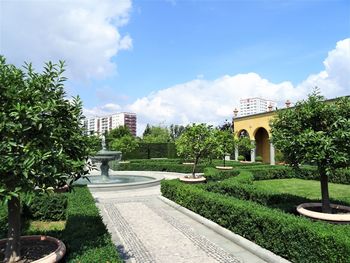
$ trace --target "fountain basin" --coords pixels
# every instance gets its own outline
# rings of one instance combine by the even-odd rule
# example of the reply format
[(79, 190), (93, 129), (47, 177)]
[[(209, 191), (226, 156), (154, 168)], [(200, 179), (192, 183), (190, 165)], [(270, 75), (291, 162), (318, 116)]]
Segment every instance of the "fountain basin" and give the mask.
[(86, 177), (90, 179), (90, 183), (87, 179), (80, 179), (73, 184), (81, 184), (86, 185), (90, 190), (107, 191), (125, 190), (126, 189), (140, 188), (158, 185), (160, 184), (160, 181), (164, 179), (164, 175), (160, 172), (142, 171), (117, 171), (109, 170), (109, 177), (101, 177), (98, 171), (93, 171)]

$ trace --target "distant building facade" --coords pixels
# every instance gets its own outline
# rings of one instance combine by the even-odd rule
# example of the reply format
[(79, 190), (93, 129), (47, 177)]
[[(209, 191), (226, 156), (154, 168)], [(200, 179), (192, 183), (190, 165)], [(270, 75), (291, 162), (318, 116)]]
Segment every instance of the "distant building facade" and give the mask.
[(122, 113), (118, 113), (106, 116), (87, 118), (84, 121), (84, 127), (87, 135), (88, 134), (102, 134), (104, 133), (120, 126), (124, 126), (128, 127), (130, 131), (133, 136), (136, 136), (137, 122), (137, 118), (135, 113), (123, 112)]
[(240, 109), (238, 113), (238, 115), (242, 117), (255, 114), (269, 111), (273, 110), (277, 107), (277, 103), (274, 101), (255, 97), (257, 98), (251, 98), (241, 99), (240, 102)]

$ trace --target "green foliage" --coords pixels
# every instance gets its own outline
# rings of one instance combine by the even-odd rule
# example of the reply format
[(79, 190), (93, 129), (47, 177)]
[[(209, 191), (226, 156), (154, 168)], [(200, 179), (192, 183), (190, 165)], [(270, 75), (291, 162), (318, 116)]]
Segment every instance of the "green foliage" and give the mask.
[(57, 221), (66, 219), (67, 196), (63, 194), (39, 194), (32, 197), (29, 203), (23, 205), (23, 213), (26, 218), (35, 220), (50, 221)]
[(218, 157), (223, 158), (225, 165), (225, 155), (228, 154), (230, 155), (234, 150), (235, 144), (234, 138), (232, 132), (228, 130), (215, 130), (214, 135), (215, 138), (217, 143), (216, 142), (216, 146), (217, 146), (215, 150)]
[(88, 135), (90, 136), (86, 136), (85, 139), (86, 140), (88, 141), (88, 145), (90, 146), (90, 156), (94, 156), (98, 151), (102, 149), (102, 141), (100, 137), (96, 135)]
[(6, 64), (5, 57), (0, 57), (0, 154), (1, 158), (0, 173), (0, 193), (1, 199), (6, 201), (24, 192), (32, 192), (36, 189), (44, 191), (50, 188), (65, 185), (68, 178), (76, 178), (84, 174), (85, 161), (89, 153), (89, 146), (83, 133), (82, 123), (82, 104), (79, 98), (74, 98), (70, 101), (65, 95), (63, 83), (65, 79), (62, 75), (64, 71), (64, 63), (60, 61), (59, 65), (47, 63), (42, 73), (35, 73), (30, 63), (26, 65), (24, 71), (12, 65)]
[(171, 138), (168, 130), (166, 127), (156, 126), (149, 127), (149, 125), (146, 133), (146, 129), (144, 133), (146, 134), (143, 137), (142, 141), (145, 143), (165, 143), (170, 142)]
[(263, 160), (264, 159), (260, 156), (256, 156), (255, 161), (258, 162), (262, 162)]
[(67, 220), (66, 227), (62, 234), (62, 239), (67, 248), (66, 262), (122, 262), (117, 254), (116, 249), (98, 211), (93, 198), (86, 187), (75, 187), (73, 192), (68, 194)]
[(181, 135), (184, 132), (185, 128), (185, 127), (181, 125), (177, 125), (171, 124), (169, 127), (169, 133), (172, 141), (175, 142)]
[(214, 136), (214, 131), (212, 127), (205, 124), (192, 124), (192, 126), (188, 126), (179, 139), (175, 142), (177, 150), (179, 156), (185, 159), (194, 160), (194, 165), (192, 175), (195, 176), (195, 172), (196, 166), (200, 159), (201, 158), (207, 158), (212, 157), (213, 153), (215, 153), (215, 149), (217, 148), (217, 142)]
[(106, 138), (105, 136), (106, 142), (106, 146), (107, 144), (108, 148), (112, 148), (114, 146), (112, 145), (115, 140), (120, 139), (126, 136), (129, 137), (133, 137), (128, 127), (126, 126), (118, 126), (118, 127), (111, 130), (106, 133)]
[(0, 203), (0, 239), (5, 238), (7, 234), (7, 207), (4, 205)]
[(137, 144), (139, 145), (132, 151), (122, 155), (123, 159), (140, 159), (159, 158), (175, 158), (176, 156), (176, 151), (175, 144), (173, 143), (141, 143), (143, 142)]
[(211, 167), (208, 167), (204, 169), (204, 175), (206, 178), (208, 183), (209, 182), (215, 182), (228, 179), (229, 178), (237, 176), (239, 173), (239, 171), (237, 170), (226, 170), (228, 171), (223, 170), (219, 170), (215, 168)]
[[(130, 163), (120, 163), (118, 166), (118, 170), (125, 171), (161, 171), (172, 172), (187, 173), (191, 173), (192, 171), (192, 166), (186, 165), (179, 163), (166, 162), (166, 160), (162, 161), (158, 160), (151, 161), (145, 160), (144, 161), (140, 161), (136, 162), (131, 161)], [(208, 167), (204, 164), (201, 164), (197, 165), (197, 171), (199, 172), (203, 172), (205, 167)], [(114, 168), (113, 166), (112, 169)]]
[(129, 135), (124, 135), (124, 136), (119, 138), (113, 139), (110, 143), (110, 149), (115, 150), (121, 151), (123, 155), (125, 155), (131, 152), (137, 148), (138, 147), (138, 143), (136, 139), (133, 136)]
[(245, 159), (245, 157), (243, 155), (239, 155), (238, 157), (238, 161), (244, 161)]
[(294, 262), (302, 263), (311, 262), (332, 262), (337, 263), (348, 262), (348, 256), (350, 252), (350, 228), (346, 226), (331, 225), (318, 222), (313, 222), (301, 217), (296, 217), (274, 209), (270, 209), (261, 205), (252, 202), (205, 191), (202, 187), (198, 187), (193, 185), (184, 184), (176, 180), (168, 180), (161, 183), (161, 191), (164, 196), (189, 209), (248, 239), (265, 248)]
[(326, 169), (327, 174), (331, 176), (331, 172), (337, 168), (350, 167), (350, 98), (341, 98), (331, 102), (325, 102), (323, 97), (316, 90), (309, 96), (307, 100), (296, 103), (295, 107), (290, 109), (278, 111), (277, 116), (272, 123), (272, 135), (274, 146), (282, 152), (287, 162), (295, 165), (306, 162), (315, 164), (321, 169)]
[(240, 155), (245, 156), (249, 156), (250, 154), (251, 149), (252, 149), (256, 146), (253, 146), (249, 138), (250, 137), (246, 137), (242, 136), (243, 137), (239, 137), (236, 142)]

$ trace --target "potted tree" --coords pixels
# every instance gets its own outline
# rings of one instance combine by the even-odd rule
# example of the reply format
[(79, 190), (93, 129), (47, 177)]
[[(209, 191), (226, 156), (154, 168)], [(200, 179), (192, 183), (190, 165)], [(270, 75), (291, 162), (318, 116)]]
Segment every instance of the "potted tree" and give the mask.
[(214, 135), (217, 142), (217, 146), (216, 151), (217, 155), (221, 157), (223, 160), (223, 166), (216, 166), (217, 169), (228, 170), (232, 169), (232, 166), (226, 166), (226, 162), (225, 157), (228, 153), (232, 153), (234, 149), (235, 145), (235, 141), (232, 132), (228, 130), (216, 130)]
[[(337, 213), (337, 206), (342, 212), (350, 210), (350, 209), (330, 204), (328, 185), (328, 178), (331, 177), (335, 170), (339, 168), (349, 167), (350, 163), (350, 99), (347, 97), (340, 98), (330, 102), (326, 102), (317, 89), (304, 101), (300, 101), (292, 108), (278, 111), (278, 114), (272, 123), (272, 137), (274, 145), (282, 152), (285, 159), (288, 163), (297, 168), (299, 164), (306, 162), (316, 165), (320, 176), (322, 203), (303, 204), (298, 207), (298, 211), (311, 217), (333, 221), (350, 221), (350, 214), (336, 215), (329, 215)], [(319, 210), (318, 212), (312, 210)]]
[(187, 127), (180, 137), (176, 140), (176, 147), (178, 155), (186, 159), (193, 159), (193, 166), (191, 175), (186, 178), (180, 179), (187, 182), (202, 182), (206, 179), (201, 175), (196, 173), (196, 167), (200, 159), (209, 157), (216, 147), (217, 143), (214, 137), (213, 129), (212, 127), (202, 123), (203, 124), (193, 124)]
[(21, 237), (20, 230), (21, 194), (44, 192), (51, 192), (55, 189), (75, 180), (86, 173), (86, 160), (89, 154), (89, 147), (88, 142), (85, 138), (81, 125), (82, 117), (82, 104), (78, 97), (68, 100), (65, 96), (63, 83), (65, 79), (62, 75), (65, 63), (61, 62), (57, 65), (50, 62), (46, 64), (44, 71), (40, 74), (34, 71), (31, 64), (26, 64), (23, 70), (7, 64), (5, 58), (0, 56), (0, 152), (1, 159), (0, 172), (0, 198), (8, 205), (8, 239), (0, 242), (6, 242), (5, 262), (15, 262), (21, 257), (20, 246), (27, 238), (32, 242), (39, 242), (43, 240), (56, 244), (56, 249), (51, 255), (58, 260), (65, 252), (64, 244), (57, 239), (39, 236)]

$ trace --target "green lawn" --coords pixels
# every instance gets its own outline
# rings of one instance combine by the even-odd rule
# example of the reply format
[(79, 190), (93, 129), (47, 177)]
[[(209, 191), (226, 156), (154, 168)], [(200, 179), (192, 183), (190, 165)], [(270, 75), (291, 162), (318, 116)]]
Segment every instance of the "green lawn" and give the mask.
[[(254, 181), (254, 185), (261, 190), (265, 190), (273, 192), (282, 193), (286, 193), (308, 198), (311, 199), (321, 199), (320, 183), (319, 181), (307, 180), (293, 178), (291, 179), (280, 179), (268, 180)], [(329, 183), (330, 198), (344, 201), (350, 204), (350, 185), (346, 185), (340, 184)]]

